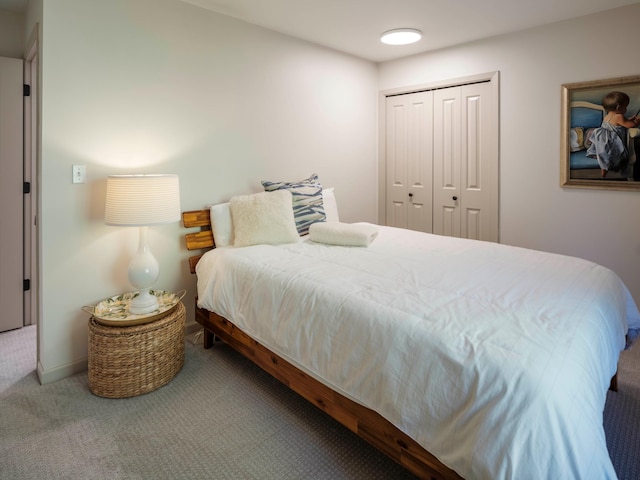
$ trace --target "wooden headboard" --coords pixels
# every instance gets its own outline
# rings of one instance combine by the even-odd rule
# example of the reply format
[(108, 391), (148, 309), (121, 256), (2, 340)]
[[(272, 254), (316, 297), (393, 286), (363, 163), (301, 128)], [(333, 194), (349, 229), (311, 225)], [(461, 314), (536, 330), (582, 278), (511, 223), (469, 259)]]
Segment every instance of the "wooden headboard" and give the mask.
[[(211, 228), (210, 209), (204, 210), (188, 211), (182, 213), (183, 224), (185, 228), (199, 227), (201, 231), (185, 234), (186, 246), (189, 251), (196, 250), (208, 250), (214, 248), (215, 245)], [(204, 253), (189, 257), (189, 263), (191, 274), (195, 273), (195, 268), (197, 263)]]

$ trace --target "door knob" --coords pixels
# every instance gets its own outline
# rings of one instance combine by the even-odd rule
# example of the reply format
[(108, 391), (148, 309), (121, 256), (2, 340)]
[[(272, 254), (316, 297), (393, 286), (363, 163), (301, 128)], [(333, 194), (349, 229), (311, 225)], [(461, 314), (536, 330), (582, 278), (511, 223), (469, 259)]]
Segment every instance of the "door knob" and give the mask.
[(455, 202), (456, 200), (457, 202), (458, 198), (457, 196), (453, 196), (452, 198)]
[(413, 193), (410, 192), (408, 195), (410, 196), (408, 197), (413, 197)]

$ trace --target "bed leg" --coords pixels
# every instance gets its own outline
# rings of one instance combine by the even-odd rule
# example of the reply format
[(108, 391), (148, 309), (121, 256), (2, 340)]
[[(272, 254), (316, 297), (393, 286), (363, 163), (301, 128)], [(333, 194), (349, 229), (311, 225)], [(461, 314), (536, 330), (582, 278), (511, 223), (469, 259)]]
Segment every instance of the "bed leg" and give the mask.
[(610, 384), (609, 390), (616, 392), (618, 391), (617, 372), (616, 372), (612, 378)]
[(212, 347), (214, 342), (215, 338), (214, 334), (206, 329), (204, 329), (203, 345), (205, 349), (208, 349)]

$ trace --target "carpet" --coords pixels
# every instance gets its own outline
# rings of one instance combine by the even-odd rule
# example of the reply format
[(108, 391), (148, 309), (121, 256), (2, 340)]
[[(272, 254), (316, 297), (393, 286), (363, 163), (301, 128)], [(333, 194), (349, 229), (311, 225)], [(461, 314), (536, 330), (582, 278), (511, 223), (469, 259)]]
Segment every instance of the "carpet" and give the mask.
[[(66, 479), (334, 479), (409, 479), (415, 477), (224, 344), (205, 350), (190, 339), (186, 342), (184, 367), (170, 383), (149, 394), (125, 399), (106, 399), (90, 394), (86, 372), (46, 385), (39, 385), (35, 371), (35, 326), (0, 334), (0, 480)], [(640, 346), (636, 345), (621, 355), (618, 393), (608, 392), (604, 420), (609, 451), (620, 480), (640, 479)]]
[(27, 351), (17, 339), (33, 326), (0, 335), (0, 478), (9, 480), (58, 479), (312, 479), (410, 479), (411, 475), (322, 412), (223, 344), (218, 344), (210, 351), (186, 341), (185, 366), (170, 383), (149, 394), (125, 399), (106, 399), (90, 394), (86, 372), (46, 385), (39, 385), (34, 369), (36, 353)]

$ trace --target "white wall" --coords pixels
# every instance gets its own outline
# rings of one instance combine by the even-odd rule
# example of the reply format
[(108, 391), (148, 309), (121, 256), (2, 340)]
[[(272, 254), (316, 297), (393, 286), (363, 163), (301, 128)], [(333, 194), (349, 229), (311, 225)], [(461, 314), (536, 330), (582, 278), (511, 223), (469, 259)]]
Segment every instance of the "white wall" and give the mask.
[(23, 58), (23, 50), (24, 46), (23, 39), (24, 21), (25, 23), (24, 15), (6, 10), (0, 10), (0, 56), (15, 58)]
[(609, 42), (605, 32), (634, 32), (640, 22), (640, 3), (635, 5), (548, 26), (386, 63), (379, 65), (379, 89), (384, 90), (500, 70), (500, 242), (586, 258), (611, 268), (624, 280), (640, 306), (640, 192), (622, 192), (560, 188), (560, 156), (561, 84), (638, 75), (638, 53), (632, 42)]
[[(55, 379), (86, 367), (88, 315), (80, 308), (133, 288), (128, 285), (126, 268), (138, 244), (137, 230), (104, 226), (103, 218), (106, 175), (124, 173), (175, 173), (180, 175), (182, 210), (200, 209), (211, 203), (226, 201), (233, 195), (261, 190), (260, 179), (301, 179), (315, 172), (326, 186), (335, 185), (342, 216), (348, 221), (376, 219), (377, 152), (376, 147), (377, 72), (374, 64), (319, 47), (174, 0), (61, 0), (43, 3), (42, 48), (42, 161), (41, 174), (42, 306), (40, 372), (43, 382)], [(161, 266), (161, 275), (155, 287), (173, 291), (187, 288), (188, 321), (192, 321), (196, 279), (189, 274), (181, 224), (150, 228), (149, 243)], [(79, 185), (70, 183), (73, 164), (87, 165), (88, 183)]]
[[(88, 316), (80, 308), (129, 289), (125, 269), (137, 246), (137, 232), (103, 225), (104, 194), (107, 174), (131, 172), (178, 173), (182, 183), (182, 210), (201, 208), (240, 193), (260, 190), (260, 179), (300, 179), (316, 171), (325, 185), (335, 185), (343, 219), (373, 221), (377, 218), (377, 91), (499, 70), (501, 74), (501, 143), (500, 233), (502, 242), (593, 259), (617, 271), (640, 301), (640, 230), (637, 225), (640, 200), (639, 193), (561, 189), (559, 185), (560, 117), (560, 84), (638, 74), (634, 48), (613, 48), (601, 38), (602, 31), (634, 31), (640, 17), (638, 5), (599, 15), (384, 64), (380, 66), (278, 34), (174, 0), (61, 0), (41, 3), (42, 39), (41, 268), (40, 375), (47, 382), (86, 367)], [(157, 287), (169, 290), (187, 289), (188, 320), (192, 320), (195, 279), (189, 274), (180, 224), (150, 229), (150, 245), (162, 265)], [(87, 165), (88, 181), (83, 185), (71, 184), (71, 169), (74, 164)], [(606, 68), (597, 63), (601, 57), (609, 58)]]

